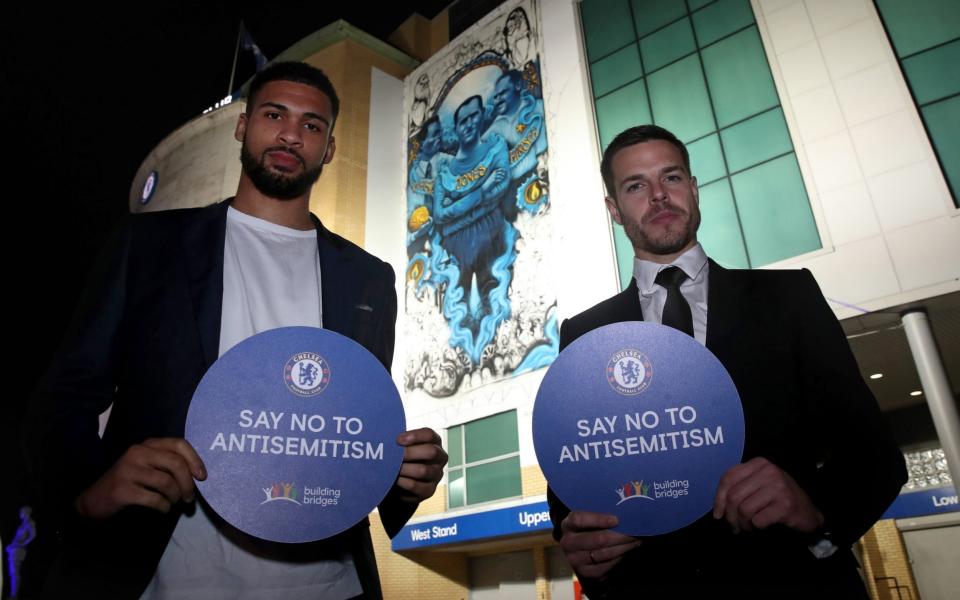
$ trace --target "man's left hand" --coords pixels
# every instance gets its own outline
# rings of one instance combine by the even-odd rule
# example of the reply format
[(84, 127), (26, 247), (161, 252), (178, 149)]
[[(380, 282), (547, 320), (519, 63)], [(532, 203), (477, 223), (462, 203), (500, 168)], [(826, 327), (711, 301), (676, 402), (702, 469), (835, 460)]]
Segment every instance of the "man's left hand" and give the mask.
[(823, 525), (824, 517), (806, 493), (789, 474), (763, 457), (758, 457), (729, 469), (720, 480), (714, 504), (713, 515), (715, 519), (725, 518), (735, 532), (766, 528), (774, 524), (780, 524), (803, 533), (812, 533)]
[(446, 452), (442, 449), (440, 436), (428, 427), (401, 433), (396, 440), (398, 444), (405, 447), (403, 461), (396, 485), (405, 491), (402, 499), (408, 502), (420, 502), (429, 498), (435, 493), (437, 485), (443, 475), (443, 471), (448, 459)]

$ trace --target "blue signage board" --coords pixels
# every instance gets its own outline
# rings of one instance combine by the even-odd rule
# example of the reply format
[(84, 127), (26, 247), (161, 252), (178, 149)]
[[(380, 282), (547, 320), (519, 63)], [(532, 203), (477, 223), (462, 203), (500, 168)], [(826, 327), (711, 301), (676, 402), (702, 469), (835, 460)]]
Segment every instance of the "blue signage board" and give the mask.
[(533, 439), (538, 461), (553, 491), (570, 509), (617, 515), (620, 524), (614, 529), (627, 535), (648, 536), (669, 532), (690, 524), (711, 509), (720, 477), (742, 459), (744, 440), (743, 411), (735, 385), (719, 360), (691, 337), (669, 327), (645, 322), (624, 322), (601, 327), (582, 336), (565, 349), (549, 369), (540, 386), (533, 411)]
[(185, 436), (203, 460), (209, 477), (196, 485), (211, 507), (230, 524), (249, 534), (267, 540), (292, 543), (313, 541), (336, 535), (361, 521), (385, 496), (397, 478), (404, 452), (395, 439), (406, 428), (402, 402), (388, 372), (374, 356), (353, 340), (327, 330), (305, 327), (286, 327), (263, 332), (237, 344), (212, 365), (196, 389), (188, 413)]
[(404, 527), (392, 540), (392, 549), (396, 551), (417, 549), (440, 545), (465, 542), (538, 531), (550, 531), (552, 526), (546, 501), (523, 505), (410, 524)]
[(943, 486), (945, 487), (934, 488), (902, 493), (897, 497), (881, 518), (886, 519), (897, 519), (944, 513), (960, 511), (957, 492), (953, 486)]

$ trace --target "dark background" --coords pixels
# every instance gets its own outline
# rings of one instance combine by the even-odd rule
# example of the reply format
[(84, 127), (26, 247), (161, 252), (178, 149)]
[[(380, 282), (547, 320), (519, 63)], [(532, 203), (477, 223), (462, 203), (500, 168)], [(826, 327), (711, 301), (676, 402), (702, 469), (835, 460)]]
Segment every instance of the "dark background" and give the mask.
[[(269, 60), (312, 32), (340, 18), (384, 41), (413, 11), (433, 18), (450, 0), (411, 2), (352, 2), (333, 9), (328, 2), (196, 3), (174, 2), (59, 6), (29, 1), (8, 5), (0, 22), (0, 82), (3, 131), (4, 223), (7, 234), (4, 295), (11, 301), (6, 306), (7, 388), (0, 433), (4, 483), (0, 508), (0, 536), (8, 544), (18, 524), (18, 508), (29, 502), (29, 487), (19, 450), (20, 422), (31, 392), (49, 362), (70, 319), (90, 267), (110, 231), (127, 211), (131, 181), (144, 158), (165, 136), (227, 95), (240, 20)], [(240, 51), (234, 89), (255, 73), (252, 54)], [(40, 569), (46, 553), (41, 523), (38, 540), (31, 545), (26, 568)], [(25, 581), (22, 592), (31, 597), (30, 581)], [(4, 577), (3, 598), (8, 594), (8, 577)]]

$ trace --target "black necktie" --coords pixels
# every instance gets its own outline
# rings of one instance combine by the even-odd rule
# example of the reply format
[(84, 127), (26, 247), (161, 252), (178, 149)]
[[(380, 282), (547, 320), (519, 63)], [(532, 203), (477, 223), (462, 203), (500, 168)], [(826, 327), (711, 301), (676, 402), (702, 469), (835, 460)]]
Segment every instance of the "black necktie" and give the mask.
[(662, 324), (675, 328), (693, 337), (694, 336), (691, 312), (690, 306), (680, 291), (680, 286), (687, 277), (683, 270), (673, 265), (659, 271), (654, 282), (667, 290), (667, 296), (663, 311)]

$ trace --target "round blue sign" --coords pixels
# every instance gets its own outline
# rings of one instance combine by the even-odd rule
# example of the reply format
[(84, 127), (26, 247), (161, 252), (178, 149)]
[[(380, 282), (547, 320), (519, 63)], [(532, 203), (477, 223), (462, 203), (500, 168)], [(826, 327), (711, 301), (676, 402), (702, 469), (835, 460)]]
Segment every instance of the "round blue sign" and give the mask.
[(353, 340), (327, 330), (305, 327), (286, 327), (259, 333), (233, 347), (212, 365), (197, 387), (188, 412), (185, 435), (203, 460), (209, 477), (196, 485), (210, 506), (230, 524), (251, 535), (268, 540), (291, 543), (313, 541), (333, 536), (360, 522), (385, 496), (398, 476), (404, 452), (395, 439), (405, 428), (405, 417), (399, 394), (388, 372), (374, 356)]
[(721, 475), (741, 461), (744, 442), (743, 410), (733, 381), (717, 358), (691, 337), (669, 327), (644, 322), (626, 322), (603, 326), (584, 335), (568, 346), (550, 367), (539, 388), (533, 412), (533, 438), (539, 464), (556, 496), (572, 509), (617, 515), (619, 523), (615, 530), (632, 536), (660, 535), (688, 525), (711, 509)]

